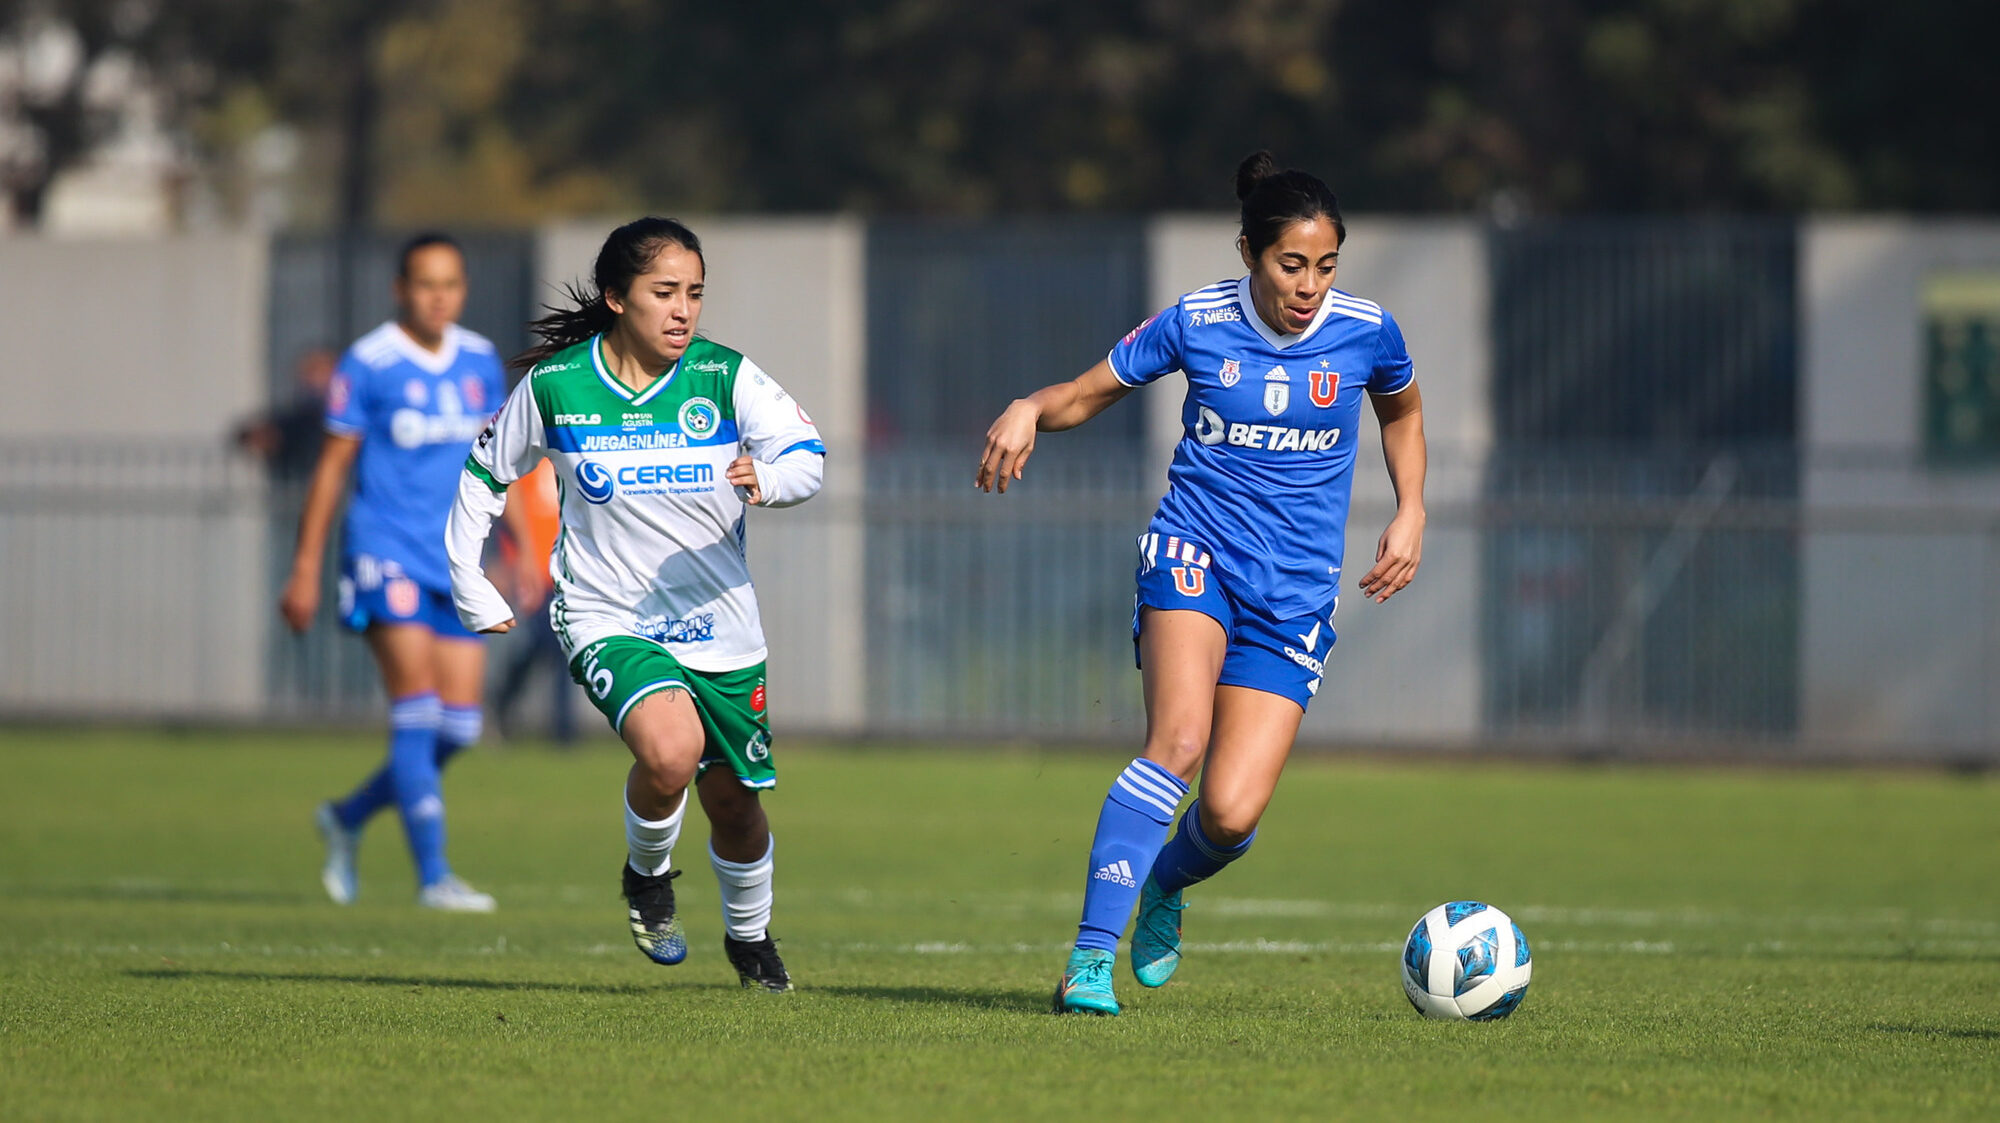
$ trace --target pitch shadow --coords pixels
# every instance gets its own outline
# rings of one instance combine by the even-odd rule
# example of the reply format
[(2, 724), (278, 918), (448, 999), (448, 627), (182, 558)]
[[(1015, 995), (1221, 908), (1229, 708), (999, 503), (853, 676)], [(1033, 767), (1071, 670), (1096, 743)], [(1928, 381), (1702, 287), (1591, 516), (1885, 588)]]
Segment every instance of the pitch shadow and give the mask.
[(665, 990), (735, 990), (740, 988), (732, 984), (717, 982), (672, 983), (667, 985), (566, 983), (529, 980), (501, 980), (438, 976), (239, 971), (179, 968), (153, 968), (126, 970), (127, 977), (165, 981), (200, 979), (251, 982), (341, 983), (381, 987), (459, 989), (514, 992), (540, 991), (638, 997), (658, 994)]
[(17, 898), (65, 901), (115, 902), (121, 907), (152, 904), (293, 905), (309, 903), (315, 900), (315, 895), (302, 892), (285, 892), (265, 890), (136, 885), (113, 885), (109, 886), (44, 886), (11, 890), (9, 896)]
[(1927, 1025), (1905, 1025), (1875, 1024), (1868, 1027), (1871, 1031), (1879, 1033), (1954, 1038), (1977, 1040), (2000, 1040), (2000, 1029), (1956, 1027)]
[(813, 985), (808, 988), (814, 993), (873, 1000), (955, 1006), (995, 1011), (1046, 1013), (1051, 1005), (1048, 996), (1039, 992), (996, 989), (958, 989), (939, 987), (842, 985)]

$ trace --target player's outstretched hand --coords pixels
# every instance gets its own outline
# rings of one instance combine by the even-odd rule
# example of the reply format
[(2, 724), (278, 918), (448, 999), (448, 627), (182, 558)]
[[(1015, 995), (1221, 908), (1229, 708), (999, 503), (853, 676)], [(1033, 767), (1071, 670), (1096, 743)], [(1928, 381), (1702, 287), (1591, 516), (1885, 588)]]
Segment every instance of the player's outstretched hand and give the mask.
[(317, 612), (320, 595), (318, 575), (300, 572), (295, 570), (289, 578), (281, 594), (278, 605), (280, 615), (294, 633), (304, 633), (310, 626)]
[(1359, 580), (1363, 595), (1380, 604), (1410, 584), (1420, 563), (1425, 518), (1421, 512), (1406, 512), (1397, 514), (1379, 539), (1375, 565)]
[(511, 618), (492, 627), (481, 630), (481, 634), (504, 634), (512, 630), (517, 622)]
[(983, 491), (991, 492), (996, 487), (1004, 495), (1010, 479), (1021, 480), (1025, 465), (1034, 449), (1040, 412), (1039, 407), (1027, 399), (1020, 399), (1011, 404), (989, 429), (975, 484)]
[(726, 470), (726, 481), (737, 488), (744, 501), (752, 505), (760, 505), (762, 497), (752, 458), (746, 455), (738, 457), (729, 464)]

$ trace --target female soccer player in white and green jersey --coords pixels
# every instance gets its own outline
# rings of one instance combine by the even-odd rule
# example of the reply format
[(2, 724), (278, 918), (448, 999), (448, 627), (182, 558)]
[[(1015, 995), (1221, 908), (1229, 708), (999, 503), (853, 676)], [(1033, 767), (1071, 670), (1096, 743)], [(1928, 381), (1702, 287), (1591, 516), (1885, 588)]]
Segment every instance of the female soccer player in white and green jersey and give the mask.
[(810, 499), (821, 484), (824, 448), (814, 423), (780, 386), (745, 356), (696, 336), (706, 275), (699, 239), (679, 222), (649, 216), (613, 230), (596, 259), (591, 291), (571, 291), (578, 306), (535, 322), (542, 343), (523, 358), (533, 364), (467, 458), (447, 535), (454, 599), (466, 628), (501, 633), (513, 627), (513, 612), (479, 567), (482, 547), (509, 485), (547, 458), (554, 462), (561, 487), (561, 532), (550, 563), (556, 589), (548, 611), (577, 679), (635, 757), (625, 785), (626, 858), (621, 873), (635, 944), (658, 964), (679, 964), (688, 953), (673, 894), (671, 860), (692, 784), (711, 824), (710, 859), (721, 886), (727, 953), (744, 986), (789, 991), (791, 982), (769, 934), (774, 846), (758, 793), (775, 785), (765, 687), (766, 647), (744, 551), (744, 506), (787, 507)]

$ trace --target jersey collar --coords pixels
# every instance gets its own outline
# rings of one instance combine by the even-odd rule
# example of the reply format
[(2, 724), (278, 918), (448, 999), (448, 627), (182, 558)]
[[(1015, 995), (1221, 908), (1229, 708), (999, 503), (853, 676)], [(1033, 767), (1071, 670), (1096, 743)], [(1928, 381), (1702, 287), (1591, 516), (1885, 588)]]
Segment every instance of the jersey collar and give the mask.
[(400, 356), (412, 364), (432, 375), (441, 375), (451, 370), (459, 355), (461, 330), (456, 324), (446, 325), (440, 348), (435, 353), (419, 345), (403, 328), (399, 322), (392, 320), (388, 324), (391, 330), (388, 334), (391, 344)]
[(1287, 336), (1274, 331), (1263, 321), (1252, 300), (1250, 276), (1246, 275), (1238, 281), (1237, 297), (1246, 321), (1268, 345), (1278, 350), (1287, 350), (1312, 337), (1329, 317), (1331, 289), (1323, 296), (1318, 310), (1313, 319), (1301, 333)]
[(603, 384), (612, 392), (632, 405), (642, 405), (656, 397), (676, 376), (679, 364), (678, 360), (641, 393), (635, 396), (630, 388), (612, 374), (602, 359), (601, 350), (602, 335), (591, 337), (590, 352), (593, 368)]

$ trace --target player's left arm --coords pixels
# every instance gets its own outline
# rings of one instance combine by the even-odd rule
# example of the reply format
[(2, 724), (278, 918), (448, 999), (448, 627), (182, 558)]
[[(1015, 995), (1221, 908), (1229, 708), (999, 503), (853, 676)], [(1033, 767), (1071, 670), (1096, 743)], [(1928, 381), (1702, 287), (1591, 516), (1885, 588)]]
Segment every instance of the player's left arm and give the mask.
[(817, 494), (823, 482), (825, 447), (815, 423), (804, 410), (777, 382), (746, 358), (739, 366), (732, 395), (743, 453), (729, 464), (724, 476), (746, 503), (769, 508), (794, 506)]
[(1377, 350), (1376, 365), (1368, 384), (1370, 402), (1379, 421), (1386, 465), (1397, 500), (1396, 513), (1378, 541), (1375, 563), (1360, 580), (1362, 594), (1381, 604), (1411, 583), (1420, 564), (1426, 516), (1423, 491), (1427, 467), (1427, 452), (1422, 420), (1422, 401), (1399, 325), (1385, 312)]

